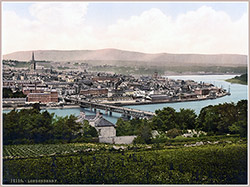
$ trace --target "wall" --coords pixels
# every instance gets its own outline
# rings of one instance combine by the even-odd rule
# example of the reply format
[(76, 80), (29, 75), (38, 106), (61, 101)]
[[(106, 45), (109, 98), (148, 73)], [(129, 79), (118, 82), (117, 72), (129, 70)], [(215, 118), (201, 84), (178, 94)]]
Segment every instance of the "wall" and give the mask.
[(99, 142), (102, 143), (107, 143), (114, 144), (114, 137), (99, 137)]
[(114, 138), (115, 145), (116, 144), (132, 144), (133, 140), (137, 137), (135, 136), (118, 136)]
[(135, 137), (136, 139), (136, 136), (135, 136), (121, 136), (117, 137), (99, 137), (99, 142), (102, 143), (118, 144), (132, 144)]
[(95, 127), (97, 130), (99, 134), (99, 136), (104, 137), (112, 137), (116, 136), (116, 131), (114, 127)]

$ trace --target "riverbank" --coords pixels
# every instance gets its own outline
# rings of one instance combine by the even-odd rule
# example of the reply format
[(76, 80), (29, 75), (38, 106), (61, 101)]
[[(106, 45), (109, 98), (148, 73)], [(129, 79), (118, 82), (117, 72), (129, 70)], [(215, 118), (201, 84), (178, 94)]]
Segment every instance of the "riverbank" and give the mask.
[[(141, 101), (137, 102), (136, 100), (132, 100), (128, 101), (127, 100), (123, 101), (105, 101), (100, 103), (103, 104), (118, 106), (122, 106), (141, 105), (147, 105), (167, 103), (177, 103), (184, 102), (199, 101), (215, 99), (229, 95), (228, 93), (224, 93), (220, 95), (219, 95), (215, 98), (202, 97), (196, 98), (183, 99), (171, 100), (163, 100), (151, 101), (147, 100), (145, 101)], [(80, 108), (80, 106), (76, 104), (71, 104), (71, 105), (53, 106), (43, 106), (39, 107), (43, 110), (48, 109), (67, 109)], [(23, 106), (24, 107), (3, 107), (3, 110), (13, 110), (14, 108), (18, 110), (25, 109), (29, 109), (33, 108), (31, 106), (27, 107)]]
[(236, 79), (232, 78), (234, 79), (230, 79), (224, 80), (233, 84), (238, 84), (247, 85), (247, 82), (245, 82), (241, 80)]
[(215, 99), (220, 98), (231, 94), (228, 93), (224, 93), (220, 95), (219, 95), (215, 98), (202, 97), (196, 98), (183, 99), (171, 100), (165, 100), (149, 101), (150, 100), (137, 102), (135, 100), (127, 101), (107, 101), (101, 103), (103, 104), (119, 106), (123, 106), (138, 105), (147, 105), (154, 104), (171, 103), (188, 102), (195, 101), (199, 101)]
[[(48, 109), (67, 109), (80, 108), (80, 106), (75, 104), (74, 105), (70, 105), (58, 106), (45, 106), (39, 107), (43, 110)], [(6, 110), (13, 110), (14, 108), (18, 110), (26, 109), (30, 109), (33, 107), (26, 107), (22, 106), (24, 107), (4, 107), (1, 109)]]
[(247, 85), (248, 77), (248, 75), (247, 74), (243, 74), (240, 76), (236, 76), (233, 78), (225, 80), (225, 81), (229, 82), (233, 84), (238, 84)]

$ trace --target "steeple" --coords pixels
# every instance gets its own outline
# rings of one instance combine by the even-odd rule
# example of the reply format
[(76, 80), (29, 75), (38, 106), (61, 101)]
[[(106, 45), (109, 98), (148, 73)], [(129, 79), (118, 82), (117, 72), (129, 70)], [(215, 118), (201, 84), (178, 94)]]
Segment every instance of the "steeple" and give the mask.
[(32, 52), (32, 61), (34, 61), (34, 52)]
[(32, 58), (31, 63), (33, 63), (33, 69), (36, 70), (36, 62), (34, 56), (34, 52), (32, 52)]

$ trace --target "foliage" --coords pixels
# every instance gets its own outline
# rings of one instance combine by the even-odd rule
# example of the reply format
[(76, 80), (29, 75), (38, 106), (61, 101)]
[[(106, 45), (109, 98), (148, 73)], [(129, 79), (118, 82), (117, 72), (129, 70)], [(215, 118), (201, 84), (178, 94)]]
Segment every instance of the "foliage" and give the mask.
[(233, 103), (226, 103), (213, 106), (211, 105), (203, 108), (201, 111), (197, 120), (197, 128), (198, 128), (207, 132), (218, 133), (216, 134), (235, 133), (240, 133), (242, 137), (243, 136), (246, 136), (247, 130), (247, 100), (240, 100), (236, 105)]
[(190, 109), (185, 109), (181, 108), (179, 113), (178, 111), (177, 113), (177, 117), (176, 122), (178, 127), (183, 130), (184, 129), (194, 129), (195, 127), (196, 119), (197, 115), (195, 114), (194, 110)]
[(139, 119), (135, 119), (135, 118), (129, 121), (124, 121), (124, 120), (120, 118), (117, 120), (116, 127), (116, 132), (117, 136), (121, 136), (138, 135), (140, 133), (141, 129), (141, 127), (147, 124), (147, 121), (145, 120)]
[(243, 84), (247, 85), (248, 81), (248, 74), (246, 73), (247, 74), (243, 74), (240, 76), (235, 76), (234, 78), (226, 80), (227, 81), (233, 83)]
[[(141, 151), (150, 150), (154, 147), (144, 144), (138, 144), (118, 145), (95, 143), (64, 143), (62, 144), (36, 144), (14, 145), (3, 145), (3, 158), (5, 159), (14, 158), (18, 158), (41, 157), (55, 155), (64, 155), (77, 154), (82, 152), (95, 153), (99, 153), (99, 151), (106, 151), (111, 152), (109, 151), (115, 150), (114, 147), (118, 150), (124, 150), (122, 151), (132, 150)], [(247, 142), (246, 138), (239, 137), (238, 135), (222, 135), (210, 136), (198, 137), (194, 138), (194, 137), (187, 138), (180, 136), (173, 138), (169, 138), (164, 134), (160, 134), (157, 138), (150, 140), (158, 144), (164, 145), (165, 148), (170, 148), (167, 146), (178, 148), (182, 147), (186, 144), (193, 144), (197, 142), (201, 142), (201, 140), (205, 144), (209, 142), (216, 142), (219, 144), (229, 144), (227, 143), (236, 144), (246, 144)]]
[[(227, 133), (239, 134), (244, 138), (247, 134), (247, 100), (240, 100), (237, 104), (233, 103), (226, 103), (212, 106), (212, 105), (202, 108), (198, 117), (193, 110), (189, 109), (182, 109), (178, 112), (174, 109), (170, 107), (166, 107), (161, 110), (156, 110), (156, 115), (151, 120), (147, 120), (133, 119), (129, 121), (125, 121), (119, 118), (116, 125), (117, 134), (118, 136), (135, 135), (139, 135), (135, 142), (142, 143), (146, 141), (141, 140), (141, 134), (143, 131), (145, 132), (150, 129), (151, 130), (156, 130), (162, 134), (166, 134), (164, 133), (169, 130), (168, 137), (175, 137), (182, 134), (180, 130), (183, 132), (189, 129), (195, 129), (204, 131), (209, 133), (207, 135), (220, 134), (229, 134)], [(149, 139), (146, 142), (150, 142)]]
[(166, 131), (176, 127), (176, 112), (173, 108), (169, 107), (165, 107), (161, 110), (156, 110), (155, 112), (157, 116), (154, 116), (152, 120), (152, 123), (153, 129), (165, 132)]
[(175, 128), (172, 129), (168, 130), (170, 131), (167, 131), (166, 135), (168, 136), (166, 137), (174, 138), (182, 134), (181, 130), (179, 130)]
[[(247, 184), (247, 145), (235, 144), (230, 145), (213, 145), (197, 147), (186, 147), (171, 149), (140, 151), (129, 150), (125, 151), (115, 150), (111, 151), (103, 151), (91, 153), (85, 152), (65, 156), (61, 155), (54, 155), (37, 158), (7, 159), (3, 159), (3, 184), (10, 184), (12, 179), (22, 179), (23, 183), (26, 184), (34, 179), (38, 181), (54, 180), (54, 184)], [(38, 184), (41, 182), (33, 182)], [(51, 182), (44, 182), (48, 184)]]
[(86, 120), (85, 119), (83, 126), (83, 136), (89, 138), (94, 137), (98, 137), (98, 133), (96, 129), (90, 125), (89, 126), (89, 122)]
[(41, 143), (70, 142), (81, 137), (80, 130), (83, 129), (85, 137), (96, 137), (96, 132), (90, 127), (88, 127), (86, 123), (82, 128), (81, 124), (76, 122), (76, 117), (72, 115), (64, 117), (58, 117), (54, 118), (54, 114), (46, 111), (41, 112), (39, 105), (34, 105), (32, 109), (23, 109), (19, 111), (12, 110), (12, 111), (6, 114), (3, 114), (3, 142), (5, 145), (10, 144), (26, 144)]
[(13, 91), (9, 88), (3, 88), (3, 98), (24, 98), (27, 96), (25, 95), (24, 95), (22, 91), (11, 92)]
[(194, 110), (189, 109), (185, 109), (181, 108), (180, 111), (181, 112), (176, 112), (173, 108), (169, 107), (165, 108), (161, 109), (163, 110), (156, 110), (156, 112), (157, 116), (154, 116), (152, 120), (152, 125), (154, 130), (155, 129), (164, 132), (174, 128), (181, 129), (181, 130), (186, 129), (194, 129), (195, 127), (196, 119), (197, 115), (195, 114)]
[(147, 144), (151, 143), (152, 134), (151, 131), (152, 131), (150, 126), (149, 125), (146, 120), (143, 120), (144, 125), (142, 125), (139, 129), (138, 134), (139, 135), (135, 138), (134, 143)]

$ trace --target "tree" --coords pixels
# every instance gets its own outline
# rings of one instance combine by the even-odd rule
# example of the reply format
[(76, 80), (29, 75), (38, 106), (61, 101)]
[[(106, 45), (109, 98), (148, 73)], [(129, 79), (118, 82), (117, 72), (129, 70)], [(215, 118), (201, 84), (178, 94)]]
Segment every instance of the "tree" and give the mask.
[(147, 144), (151, 143), (152, 134), (151, 132), (152, 130), (149, 124), (145, 121), (144, 120), (144, 125), (140, 127), (139, 131), (138, 132), (138, 136), (135, 138), (134, 143)]
[(140, 133), (140, 131), (139, 129), (144, 125), (148, 123), (147, 120), (137, 119), (133, 119), (129, 121), (124, 121), (123, 119), (119, 118), (116, 124), (116, 132), (117, 136), (123, 136), (136, 135)]
[(197, 126), (198, 128), (207, 132), (211, 132), (221, 134), (230, 133), (228, 132), (235, 133), (241, 133), (244, 137), (244, 135), (243, 131), (247, 132), (247, 102), (246, 100), (242, 100), (237, 103), (237, 106), (233, 103), (226, 103), (213, 106), (204, 107), (201, 111), (197, 120)]
[(89, 122), (86, 120), (85, 119), (83, 126), (83, 130), (82, 128), (83, 132), (83, 136), (87, 138), (98, 137), (98, 133), (96, 129), (90, 125), (89, 126)]
[(239, 133), (241, 137), (246, 137), (247, 135), (248, 128), (247, 121), (248, 112), (247, 111), (248, 107), (247, 100), (242, 100), (238, 102), (236, 106), (237, 114), (237, 121), (230, 126), (229, 127), (229, 131), (232, 133)]
[(167, 131), (166, 135), (168, 136), (166, 137), (175, 138), (177, 136), (181, 135), (181, 130), (179, 130), (175, 128), (172, 128), (174, 129), (169, 129), (171, 130)]
[(11, 92), (13, 91), (9, 88), (3, 88), (3, 98), (24, 98), (27, 96), (25, 95), (24, 95), (22, 91)]
[(186, 129), (184, 130), (189, 129), (194, 129), (196, 126), (196, 120), (197, 116), (194, 111), (194, 110), (189, 109), (185, 109), (181, 108), (180, 110), (181, 111), (176, 113), (176, 121), (178, 129), (183, 129), (181, 130)]
[(153, 117), (152, 122), (152, 126), (154, 130), (159, 130), (164, 132), (168, 130), (176, 127), (177, 126), (176, 121), (176, 112), (173, 108), (169, 107), (166, 107), (162, 109), (164, 110), (156, 110), (156, 116)]

